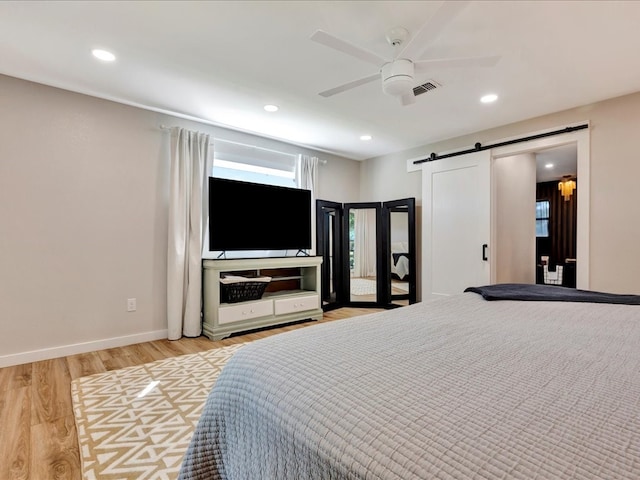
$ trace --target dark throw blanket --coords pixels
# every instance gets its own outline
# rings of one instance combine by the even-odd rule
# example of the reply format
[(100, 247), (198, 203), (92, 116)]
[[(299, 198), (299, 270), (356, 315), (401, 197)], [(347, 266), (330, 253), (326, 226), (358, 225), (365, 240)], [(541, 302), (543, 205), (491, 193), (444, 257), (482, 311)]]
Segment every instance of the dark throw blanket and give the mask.
[(468, 287), (464, 292), (473, 292), (481, 295), (484, 299), (489, 301), (498, 300), (544, 301), (580, 302), (587, 303), (601, 303), (635, 305), (640, 305), (640, 295), (635, 295), (617, 294), (575, 289), (565, 287), (545, 285), (515, 284), (497, 284), (478, 287)]
[(408, 254), (406, 253), (392, 253), (393, 264), (396, 265), (397, 265), (398, 261), (401, 256), (407, 256), (408, 259)]

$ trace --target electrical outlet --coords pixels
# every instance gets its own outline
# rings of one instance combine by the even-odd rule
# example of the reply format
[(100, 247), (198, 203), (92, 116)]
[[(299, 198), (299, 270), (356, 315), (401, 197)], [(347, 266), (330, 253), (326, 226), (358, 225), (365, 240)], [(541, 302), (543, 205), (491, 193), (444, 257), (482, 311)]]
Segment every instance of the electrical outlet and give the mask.
[(136, 311), (137, 305), (137, 303), (136, 298), (130, 298), (128, 299), (127, 300), (127, 310), (128, 312), (132, 312)]

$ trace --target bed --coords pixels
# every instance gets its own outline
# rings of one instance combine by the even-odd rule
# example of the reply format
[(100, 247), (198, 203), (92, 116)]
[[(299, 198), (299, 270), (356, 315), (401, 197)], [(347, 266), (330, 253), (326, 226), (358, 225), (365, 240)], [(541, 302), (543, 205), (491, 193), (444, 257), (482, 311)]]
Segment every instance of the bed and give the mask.
[[(551, 299), (486, 301), (480, 292), (469, 292), (370, 315), (315, 325), (256, 341), (241, 348), (227, 364), (210, 393), (182, 465), (180, 479), (278, 479), (452, 479), (613, 479), (636, 480), (640, 478), (640, 305)], [(564, 287), (536, 286), (550, 290)]]

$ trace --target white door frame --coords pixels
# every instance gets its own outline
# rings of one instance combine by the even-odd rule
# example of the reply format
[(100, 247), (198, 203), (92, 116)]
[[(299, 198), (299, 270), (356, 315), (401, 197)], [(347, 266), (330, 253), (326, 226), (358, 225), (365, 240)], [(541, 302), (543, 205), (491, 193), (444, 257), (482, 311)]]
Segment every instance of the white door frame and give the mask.
[[(569, 144), (577, 144), (577, 176), (579, 183), (579, 193), (577, 197), (577, 225), (576, 248), (576, 288), (581, 289), (589, 289), (590, 283), (590, 210), (590, 133), (588, 128), (567, 133), (560, 134), (520, 143), (495, 148), (491, 150), (492, 161), (497, 158), (527, 153), (533, 153), (537, 151)], [(495, 255), (490, 255), (492, 283), (495, 283), (496, 265)], [(492, 242), (496, 237), (496, 223), (492, 220), (491, 231)], [(541, 132), (536, 132), (531, 135), (557, 130), (552, 128)], [(492, 200), (495, 193), (495, 185), (492, 185)], [(586, 121), (573, 124), (573, 125), (590, 124)], [(492, 209), (496, 203), (492, 201)], [(492, 210), (492, 218), (495, 217)]]

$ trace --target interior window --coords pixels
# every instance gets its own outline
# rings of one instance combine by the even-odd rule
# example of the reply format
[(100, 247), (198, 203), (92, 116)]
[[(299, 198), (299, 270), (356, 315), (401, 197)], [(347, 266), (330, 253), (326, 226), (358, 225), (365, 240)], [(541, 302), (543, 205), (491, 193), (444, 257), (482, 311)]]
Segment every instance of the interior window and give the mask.
[(286, 169), (280, 170), (281, 169), (263, 167), (249, 164), (221, 160), (214, 158), (212, 176), (219, 178), (257, 183), (290, 187), (295, 187), (295, 171)]
[(548, 200), (540, 200), (536, 202), (536, 237), (549, 237), (549, 204), (550, 204)]
[(265, 148), (218, 139), (216, 139), (214, 150), (214, 156), (212, 172), (212, 176), (220, 178), (296, 188), (296, 155)]
[[(271, 185), (296, 188), (296, 155), (286, 153), (254, 146), (217, 139), (215, 143), (213, 164), (211, 172), (211, 176), (219, 178)], [(238, 256), (251, 257), (285, 256), (287, 252), (265, 251), (245, 251), (237, 255), (233, 252), (229, 252), (230, 257)], [(203, 255), (220, 254), (221, 252), (209, 252), (209, 226), (207, 220), (205, 228), (205, 241), (203, 247)]]

